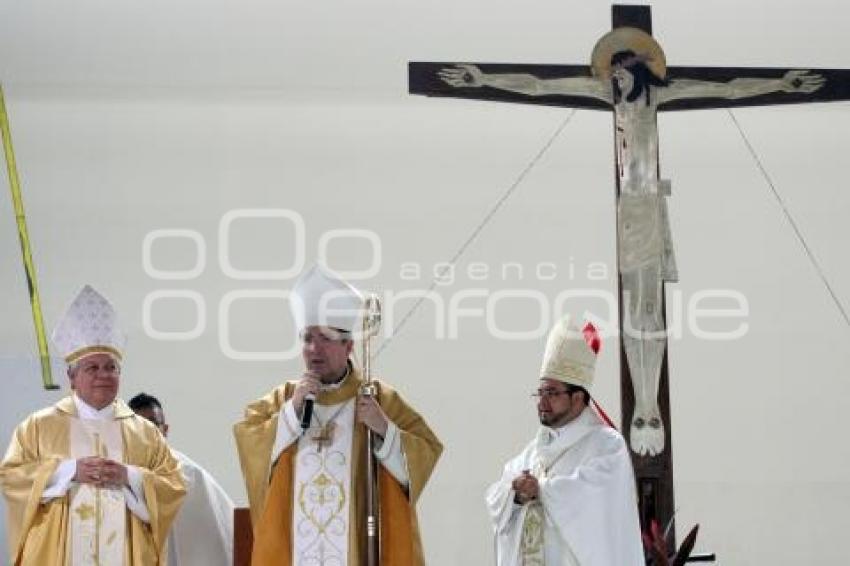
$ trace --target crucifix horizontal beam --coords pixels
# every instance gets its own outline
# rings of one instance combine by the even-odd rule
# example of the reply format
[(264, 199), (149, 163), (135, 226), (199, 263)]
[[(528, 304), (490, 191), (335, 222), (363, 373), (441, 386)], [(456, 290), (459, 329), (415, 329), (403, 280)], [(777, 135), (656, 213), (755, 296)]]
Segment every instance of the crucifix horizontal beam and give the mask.
[[(533, 96), (485, 86), (478, 88), (459, 88), (451, 86), (439, 78), (439, 71), (458, 63), (450, 62), (409, 62), (408, 67), (410, 94), (504, 102), (612, 111), (612, 105), (600, 100), (566, 95), (551, 95)], [(850, 100), (850, 71), (838, 69), (803, 68), (826, 79), (823, 87), (812, 93), (788, 92), (777, 92), (739, 99), (701, 98), (680, 99), (659, 104), (658, 111), (668, 111), (793, 104)], [(690, 67), (668, 66), (667, 77), (670, 81), (685, 79), (725, 83), (740, 77), (771, 79), (780, 79), (792, 69), (782, 68), (726, 67)], [(498, 63), (469, 63), (490, 74), (525, 73), (544, 79), (592, 76), (591, 69), (589, 65), (557, 65)]]

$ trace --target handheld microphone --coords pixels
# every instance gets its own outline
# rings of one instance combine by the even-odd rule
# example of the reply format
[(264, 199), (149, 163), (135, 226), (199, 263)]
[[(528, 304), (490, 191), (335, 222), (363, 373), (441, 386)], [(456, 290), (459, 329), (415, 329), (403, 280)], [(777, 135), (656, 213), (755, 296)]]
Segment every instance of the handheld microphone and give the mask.
[(301, 428), (303, 432), (310, 428), (314, 405), (315, 395), (311, 393), (305, 396), (303, 404), (303, 410), (301, 420)]

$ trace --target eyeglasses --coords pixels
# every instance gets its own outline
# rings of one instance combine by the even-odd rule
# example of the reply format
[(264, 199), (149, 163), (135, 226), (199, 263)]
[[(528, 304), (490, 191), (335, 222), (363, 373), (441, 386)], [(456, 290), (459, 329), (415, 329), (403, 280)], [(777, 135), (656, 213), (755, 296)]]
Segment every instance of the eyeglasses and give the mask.
[(548, 388), (544, 389), (540, 389), (530, 395), (532, 398), (541, 399), (552, 399), (559, 396), (564, 395), (569, 395), (574, 392), (567, 390), (563, 390)]

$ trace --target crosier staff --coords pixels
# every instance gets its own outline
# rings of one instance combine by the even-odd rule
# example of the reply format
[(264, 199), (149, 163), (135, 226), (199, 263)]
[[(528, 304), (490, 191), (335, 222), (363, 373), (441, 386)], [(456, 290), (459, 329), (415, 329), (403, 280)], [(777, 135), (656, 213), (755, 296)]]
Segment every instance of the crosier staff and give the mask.
[[(366, 526), (367, 548), (367, 566), (378, 566), (380, 562), (379, 504), (378, 471), (373, 449), (375, 442), (374, 438), (375, 434), (370, 428), (367, 432), (366, 448), (367, 462), (367, 480), (366, 491), (367, 509)], [(377, 335), (381, 321), (381, 303), (375, 294), (369, 294), (364, 303), (364, 311), (362, 327), (362, 366), (363, 384), (360, 389), (360, 396), (372, 397), (376, 396), (377, 391), (371, 375), (371, 339)]]

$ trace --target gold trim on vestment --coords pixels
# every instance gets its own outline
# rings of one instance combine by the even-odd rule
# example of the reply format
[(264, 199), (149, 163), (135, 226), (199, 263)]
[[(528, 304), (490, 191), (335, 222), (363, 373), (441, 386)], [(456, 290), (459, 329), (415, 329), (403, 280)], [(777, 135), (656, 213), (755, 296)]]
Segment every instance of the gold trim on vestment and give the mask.
[(343, 380), (339, 387), (327, 390), (321, 390), (317, 396), (316, 402), (321, 405), (335, 405), (357, 396), (360, 385), (362, 381), (359, 376), (359, 372), (352, 369)]

